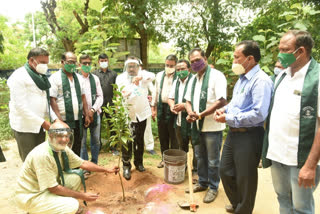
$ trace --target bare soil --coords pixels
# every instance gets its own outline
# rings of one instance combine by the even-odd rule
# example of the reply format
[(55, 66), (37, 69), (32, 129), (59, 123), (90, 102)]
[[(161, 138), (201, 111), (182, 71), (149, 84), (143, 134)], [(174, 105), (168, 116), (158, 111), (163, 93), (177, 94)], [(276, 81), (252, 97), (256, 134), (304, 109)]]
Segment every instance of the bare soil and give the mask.
[[(159, 169), (155, 166), (159, 163), (159, 157), (154, 158), (148, 154), (144, 159), (146, 170), (145, 172), (139, 172), (132, 168), (132, 177), (130, 181), (123, 179), (125, 191), (126, 200), (123, 201), (120, 183), (119, 176), (114, 174), (92, 173), (86, 182), (87, 186), (87, 191), (97, 193), (101, 196), (94, 202), (88, 202), (88, 206), (83, 213), (92, 214), (101, 214), (105, 213), (118, 214), (134, 214), (138, 213), (145, 214), (189, 213), (190, 211), (181, 209), (177, 204), (177, 202), (189, 200), (189, 194), (183, 193), (188, 184), (187, 175), (185, 180), (182, 184), (174, 185), (168, 184), (164, 182), (164, 169)], [(1, 173), (0, 180), (0, 214), (16, 214), (25, 213), (14, 206), (11, 200), (19, 171), (22, 165), (17, 149), (16, 142), (13, 140), (7, 143), (8, 149), (4, 151), (7, 162), (0, 163), (0, 169)], [(273, 187), (270, 173), (270, 169), (259, 169), (259, 183), (255, 205), (254, 214), (274, 214), (279, 213), (279, 207)], [(207, 204), (201, 202), (206, 192), (202, 192), (194, 194), (195, 200), (199, 205), (197, 212), (204, 214), (211, 213), (219, 214), (226, 213), (224, 207), (229, 203), (221, 183), (217, 199), (213, 203)], [(117, 158), (108, 153), (101, 153), (99, 163), (111, 167), (117, 163)], [(319, 198), (320, 200), (320, 191), (319, 187), (314, 194), (316, 205), (316, 209), (315, 213), (320, 213)], [(157, 141), (156, 150), (159, 146)], [(79, 203), (83, 206), (82, 202)]]

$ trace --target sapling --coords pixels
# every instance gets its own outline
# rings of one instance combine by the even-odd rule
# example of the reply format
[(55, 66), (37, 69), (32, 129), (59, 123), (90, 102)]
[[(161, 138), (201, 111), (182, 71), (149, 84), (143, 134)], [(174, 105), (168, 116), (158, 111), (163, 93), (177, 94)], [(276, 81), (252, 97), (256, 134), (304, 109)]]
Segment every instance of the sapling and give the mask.
[[(121, 91), (116, 84), (113, 84), (113, 105), (107, 105), (107, 107), (103, 107), (104, 112), (105, 112), (111, 116), (108, 119), (110, 126), (110, 132), (116, 133), (110, 137), (110, 146), (117, 147), (118, 151), (119, 151), (118, 166), (120, 169), (120, 161), (122, 157), (122, 149), (123, 147), (128, 150), (127, 143), (129, 141), (133, 141), (132, 136), (131, 138), (130, 120), (128, 112), (128, 105), (125, 101), (125, 99), (120, 91)], [(125, 201), (125, 195), (124, 188), (121, 176), (119, 172), (119, 176), (123, 194), (123, 201)]]

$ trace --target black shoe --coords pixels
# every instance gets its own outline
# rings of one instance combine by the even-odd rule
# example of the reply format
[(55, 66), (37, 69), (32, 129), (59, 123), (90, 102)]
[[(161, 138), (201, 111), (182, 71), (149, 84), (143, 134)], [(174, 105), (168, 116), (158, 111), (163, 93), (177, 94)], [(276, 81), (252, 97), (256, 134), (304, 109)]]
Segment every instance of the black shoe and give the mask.
[[(207, 187), (203, 187), (199, 185), (201, 184), (198, 183), (194, 185), (193, 186), (193, 193), (199, 192), (207, 190)], [(191, 192), (190, 191), (189, 188), (185, 189), (186, 194), (187, 193)]]
[(143, 165), (142, 164), (138, 164), (140, 165), (136, 166), (136, 169), (140, 172), (146, 171), (145, 170), (145, 169)]
[(130, 180), (131, 178), (131, 169), (128, 167), (124, 167), (123, 170), (123, 176), (126, 180)]
[(210, 203), (214, 201), (218, 194), (218, 191), (213, 189), (209, 189), (206, 194), (203, 200), (204, 203)]

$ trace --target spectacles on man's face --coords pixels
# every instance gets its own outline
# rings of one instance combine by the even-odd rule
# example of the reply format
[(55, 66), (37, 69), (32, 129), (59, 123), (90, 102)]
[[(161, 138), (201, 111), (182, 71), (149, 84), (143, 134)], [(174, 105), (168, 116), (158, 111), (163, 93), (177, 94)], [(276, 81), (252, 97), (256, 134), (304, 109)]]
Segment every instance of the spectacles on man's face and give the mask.
[(81, 64), (88, 66), (91, 65), (91, 62), (82, 62)]
[(76, 64), (77, 62), (76, 61), (68, 60), (69, 61), (64, 61), (66, 65), (67, 64)]

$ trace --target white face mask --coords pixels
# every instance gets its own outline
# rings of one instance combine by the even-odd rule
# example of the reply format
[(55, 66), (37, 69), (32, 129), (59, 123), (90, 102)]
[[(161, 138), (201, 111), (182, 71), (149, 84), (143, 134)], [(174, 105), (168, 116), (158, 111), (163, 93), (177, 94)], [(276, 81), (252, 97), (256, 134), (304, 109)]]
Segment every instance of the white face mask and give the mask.
[(242, 64), (249, 58), (247, 57), (245, 61), (242, 63), (241, 64), (235, 63), (232, 64), (232, 70), (236, 75), (240, 75), (245, 73), (245, 69)]
[(282, 71), (284, 70), (278, 67), (275, 67), (274, 70), (274, 74), (277, 75)]
[(108, 67), (108, 62), (100, 62), (100, 67), (104, 69)]
[(34, 58), (34, 60), (37, 64), (35, 70), (36, 68), (36, 71), (40, 74), (44, 74), (42, 75), (46, 74), (46, 73), (48, 69), (48, 65), (46, 64), (39, 64)]
[(165, 71), (167, 75), (169, 75), (173, 73), (174, 73), (175, 69), (176, 68), (173, 68), (165, 67)]

